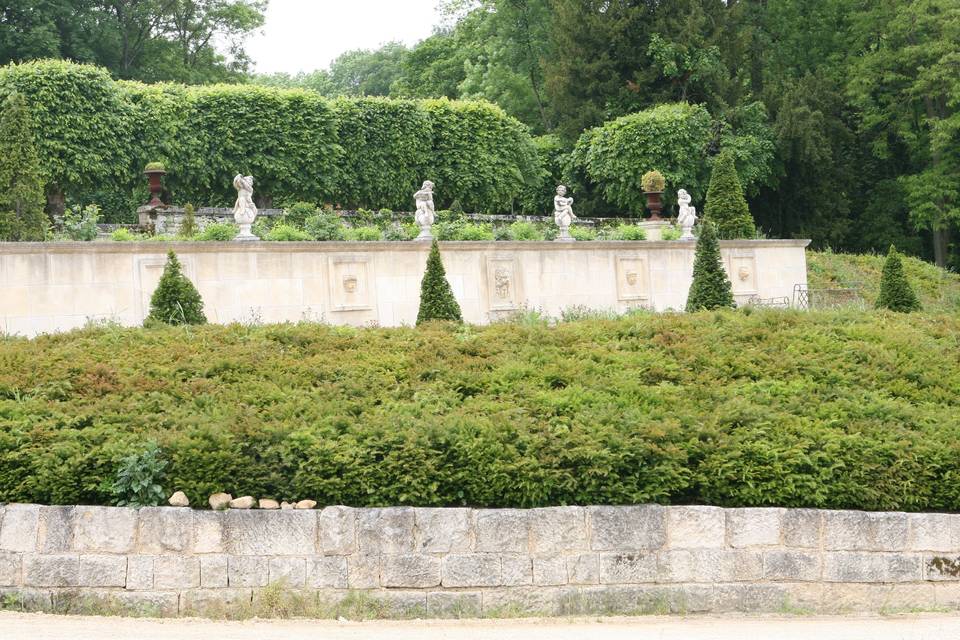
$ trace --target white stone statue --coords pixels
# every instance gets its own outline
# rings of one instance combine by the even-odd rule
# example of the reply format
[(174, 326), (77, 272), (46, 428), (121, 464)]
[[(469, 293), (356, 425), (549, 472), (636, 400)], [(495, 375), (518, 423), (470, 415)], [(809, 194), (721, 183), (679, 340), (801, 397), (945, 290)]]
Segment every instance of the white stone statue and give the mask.
[(569, 232), (569, 228), (575, 219), (577, 218), (573, 211), (572, 205), (574, 201), (572, 197), (566, 197), (567, 189), (564, 185), (558, 185), (556, 192), (557, 194), (554, 199), (554, 216), (555, 222), (559, 228), (559, 234), (555, 241), (575, 241)]
[(234, 240), (241, 241), (259, 240), (257, 236), (252, 233), (251, 228), (257, 216), (257, 208), (252, 200), (254, 180), (252, 176), (243, 176), (239, 174), (233, 179), (233, 184), (238, 193), (234, 209), (234, 219), (241, 230)]
[(695, 207), (690, 205), (692, 199), (688, 192), (684, 189), (679, 189), (678, 194), (679, 211), (678, 218), (678, 222), (682, 230), (682, 234), (679, 240), (695, 240), (692, 230), (698, 219)]
[(434, 182), (427, 180), (423, 184), (420, 190), (414, 194), (416, 205), (415, 222), (420, 228), (420, 233), (416, 240), (432, 240), (431, 227), (435, 220), (435, 208), (433, 200), (433, 194)]

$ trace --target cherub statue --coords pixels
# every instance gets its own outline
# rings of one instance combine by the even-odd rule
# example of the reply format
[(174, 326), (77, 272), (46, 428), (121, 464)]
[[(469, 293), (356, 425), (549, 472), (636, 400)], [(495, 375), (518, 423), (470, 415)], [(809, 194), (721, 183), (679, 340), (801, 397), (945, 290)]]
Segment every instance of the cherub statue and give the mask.
[(681, 240), (693, 240), (694, 236), (692, 232), (693, 227), (698, 220), (695, 207), (690, 205), (692, 199), (688, 192), (684, 189), (679, 189), (678, 194), (679, 211), (678, 218), (678, 222), (682, 230)]
[(433, 199), (433, 193), (434, 183), (427, 179), (423, 184), (420, 190), (414, 194), (416, 205), (415, 222), (420, 228), (420, 234), (417, 239), (429, 240), (432, 239), (431, 228), (435, 218), (435, 209)]
[(557, 194), (554, 199), (554, 219), (559, 228), (558, 241), (572, 241), (573, 239), (569, 233), (569, 228), (575, 219), (577, 218), (573, 211), (572, 206), (574, 201), (572, 197), (566, 197), (567, 189), (564, 185), (558, 185), (556, 192)]
[(251, 227), (257, 216), (257, 208), (252, 200), (254, 180), (252, 176), (244, 176), (237, 174), (233, 181), (233, 185), (237, 191), (238, 195), (233, 212), (235, 221), (241, 229), (235, 240), (255, 240), (259, 239), (251, 232)]

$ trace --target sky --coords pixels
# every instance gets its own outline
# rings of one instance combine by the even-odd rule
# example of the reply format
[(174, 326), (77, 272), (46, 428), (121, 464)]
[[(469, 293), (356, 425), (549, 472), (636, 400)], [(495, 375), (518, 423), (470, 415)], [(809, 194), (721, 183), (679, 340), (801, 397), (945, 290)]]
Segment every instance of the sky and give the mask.
[(384, 43), (395, 40), (411, 45), (431, 35), (433, 28), (441, 19), (437, 9), (438, 0), (270, 0), (262, 30), (247, 41), (246, 51), (256, 63), (255, 70), (262, 73), (311, 71), (328, 67), (331, 62), (343, 52), (354, 49), (374, 49)]

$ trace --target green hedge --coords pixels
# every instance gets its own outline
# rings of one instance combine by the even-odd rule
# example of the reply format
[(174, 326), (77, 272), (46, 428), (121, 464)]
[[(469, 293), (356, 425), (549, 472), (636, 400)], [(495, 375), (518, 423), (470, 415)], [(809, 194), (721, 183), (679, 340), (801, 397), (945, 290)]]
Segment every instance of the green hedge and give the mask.
[(24, 95), (37, 119), (36, 132), (41, 161), (51, 185), (63, 190), (72, 202), (98, 201), (107, 211), (107, 222), (131, 218), (137, 205), (147, 200), (142, 167), (153, 160), (166, 164), (166, 184), (176, 202), (192, 201), (207, 206), (230, 206), (235, 198), (231, 180), (237, 172), (255, 175), (255, 195), (277, 206), (298, 201), (333, 203), (351, 207), (413, 209), (412, 195), (425, 178), (436, 182), (439, 208), (458, 200), (464, 208), (481, 212), (507, 212), (529, 182), (540, 179), (538, 158), (528, 129), (493, 104), (442, 100), (414, 101), (364, 98), (329, 100), (312, 91), (275, 89), (249, 85), (222, 85), (193, 87), (116, 82), (102, 69), (60, 61), (41, 61), (0, 67), (0, 98), (13, 90)]
[(216, 491), (286, 499), (311, 497), (321, 503), (508, 506), (647, 502), (922, 510), (960, 510), (960, 386), (960, 364), (955, 357), (960, 321), (956, 315), (841, 312), (731, 311), (586, 320), (550, 327), (534, 322), (477, 327), (362, 329), (301, 325), (86, 330), (29, 340), (0, 340), (0, 501), (95, 504), (111, 501), (109, 486), (122, 459), (156, 440), (170, 463), (161, 482), (168, 493), (182, 488), (196, 505)]

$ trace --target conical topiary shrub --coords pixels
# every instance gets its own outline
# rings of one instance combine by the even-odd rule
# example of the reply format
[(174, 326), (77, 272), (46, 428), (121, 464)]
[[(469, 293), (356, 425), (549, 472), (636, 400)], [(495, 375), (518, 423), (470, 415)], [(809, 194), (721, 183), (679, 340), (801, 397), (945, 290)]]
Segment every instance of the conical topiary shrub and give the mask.
[(189, 325), (204, 324), (208, 321), (203, 312), (203, 302), (199, 293), (191, 281), (183, 275), (181, 265), (174, 252), (170, 250), (167, 262), (157, 288), (151, 297), (150, 312), (147, 318), (147, 323), (158, 322), (174, 325), (191, 324)]
[(731, 308), (735, 306), (732, 291), (732, 286), (723, 267), (715, 224), (704, 222), (701, 226), (696, 248), (692, 282), (688, 295), (686, 311), (691, 312), (721, 308)]
[(894, 311), (907, 313), (921, 310), (921, 305), (918, 298), (906, 277), (903, 267), (901, 257), (892, 244), (883, 267), (880, 285), (880, 293), (876, 303), (876, 308), (884, 308)]
[(757, 235), (754, 221), (750, 213), (736, 169), (733, 156), (729, 151), (723, 151), (715, 160), (704, 208), (704, 221), (711, 221), (716, 225), (719, 237), (724, 239), (753, 238)]
[(450, 285), (445, 276), (445, 271), (441, 259), (437, 241), (433, 240), (427, 263), (426, 271), (421, 284), (421, 291), (420, 304), (416, 323), (418, 325), (424, 322), (435, 320), (441, 320), (462, 322), (461, 309), (454, 296)]

